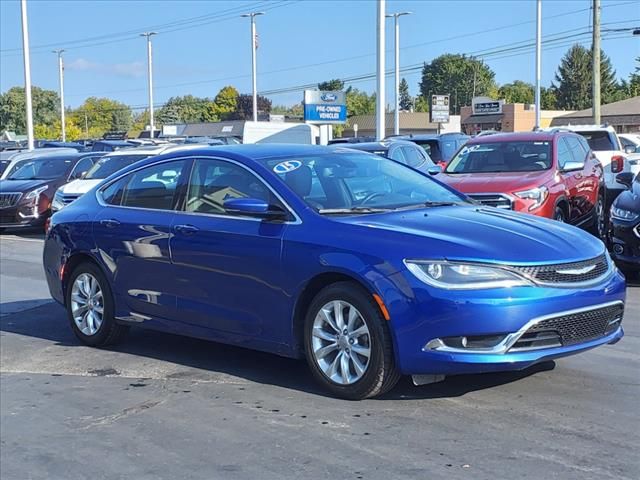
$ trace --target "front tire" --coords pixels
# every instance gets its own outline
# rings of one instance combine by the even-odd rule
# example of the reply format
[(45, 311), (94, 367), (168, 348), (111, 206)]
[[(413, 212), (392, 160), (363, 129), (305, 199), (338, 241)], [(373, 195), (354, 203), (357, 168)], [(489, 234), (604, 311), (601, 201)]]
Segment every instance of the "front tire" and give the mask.
[(371, 295), (358, 285), (350, 282), (340, 282), (323, 288), (314, 299), (310, 306), (305, 319), (304, 332), (305, 353), (311, 370), (317, 381), (336, 396), (348, 399), (357, 400), (373, 397), (384, 393), (394, 387), (400, 376), (395, 364), (388, 325)]
[(599, 195), (595, 207), (594, 205), (593, 227), (593, 231), (596, 236), (603, 241), (605, 241), (607, 232), (607, 221), (605, 213), (605, 201), (603, 195)]
[(121, 340), (128, 330), (127, 326), (117, 324), (114, 315), (114, 304), (113, 297), (109, 283), (98, 267), (91, 263), (82, 263), (72, 271), (66, 291), (66, 305), (69, 321), (72, 329), (77, 338), (83, 343), (90, 346), (101, 347), (116, 343)]
[(562, 223), (566, 223), (566, 215), (563, 209), (559, 206), (557, 206), (555, 210), (554, 216), (554, 220), (555, 220)]

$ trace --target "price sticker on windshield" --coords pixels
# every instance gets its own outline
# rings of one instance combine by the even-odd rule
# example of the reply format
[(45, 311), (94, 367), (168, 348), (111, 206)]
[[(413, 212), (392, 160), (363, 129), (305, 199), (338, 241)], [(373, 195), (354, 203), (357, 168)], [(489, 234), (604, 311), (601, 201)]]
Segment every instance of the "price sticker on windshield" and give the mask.
[(278, 174), (284, 174), (296, 170), (302, 166), (302, 162), (297, 160), (290, 160), (279, 163), (273, 167), (273, 171)]

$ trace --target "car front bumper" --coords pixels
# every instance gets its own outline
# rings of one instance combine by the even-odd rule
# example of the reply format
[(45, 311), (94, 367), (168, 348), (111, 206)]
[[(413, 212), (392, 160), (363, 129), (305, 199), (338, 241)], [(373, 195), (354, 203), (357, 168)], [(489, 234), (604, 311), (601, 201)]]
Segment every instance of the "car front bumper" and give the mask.
[[(559, 343), (524, 350), (521, 343), (505, 349), (456, 348), (438, 347), (438, 339), (495, 337), (507, 338), (534, 331), (530, 329), (537, 320), (563, 318), (571, 312), (596, 310), (605, 306), (624, 305), (626, 288), (623, 275), (614, 267), (612, 274), (599, 284), (579, 289), (539, 287), (517, 287), (509, 289), (466, 291), (439, 290), (427, 286), (405, 274), (405, 279), (412, 284), (413, 298), (406, 299), (406, 303), (391, 301), (390, 313), (398, 366), (404, 375), (443, 375), (521, 370), (538, 363), (578, 353), (601, 345), (619, 341), (625, 332), (619, 322), (606, 331), (570, 342), (558, 333)], [(583, 317), (570, 317), (578, 321)]]
[(617, 264), (625, 268), (634, 269), (640, 269), (640, 224), (637, 220), (632, 222), (611, 218), (610, 243), (611, 256)]
[(49, 212), (39, 213), (38, 208), (31, 205), (25, 206), (17, 206), (0, 209), (0, 228), (14, 229), (15, 228), (30, 228), (44, 225), (45, 222)]

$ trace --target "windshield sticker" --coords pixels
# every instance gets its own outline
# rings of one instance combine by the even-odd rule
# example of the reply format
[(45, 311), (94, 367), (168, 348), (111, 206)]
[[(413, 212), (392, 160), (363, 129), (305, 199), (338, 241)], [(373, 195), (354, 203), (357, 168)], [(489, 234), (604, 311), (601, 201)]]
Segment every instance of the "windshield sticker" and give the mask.
[(273, 167), (273, 171), (278, 174), (284, 174), (296, 170), (302, 166), (302, 162), (297, 160), (289, 160), (291, 161), (286, 161), (279, 163)]

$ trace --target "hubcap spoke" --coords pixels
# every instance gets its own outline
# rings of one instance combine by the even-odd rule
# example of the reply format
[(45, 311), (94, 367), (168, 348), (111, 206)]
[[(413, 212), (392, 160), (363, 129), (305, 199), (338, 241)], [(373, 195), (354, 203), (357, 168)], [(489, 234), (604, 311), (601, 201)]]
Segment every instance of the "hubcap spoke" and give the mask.
[(332, 300), (323, 306), (317, 313), (311, 331), (311, 346), (315, 362), (329, 380), (340, 385), (350, 385), (360, 380), (366, 373), (370, 362), (371, 346), (371, 338), (367, 324), (357, 308), (344, 300)]
[(79, 330), (86, 335), (93, 335), (97, 333), (102, 323), (102, 316), (104, 312), (103, 295), (98, 280), (92, 275), (88, 273), (83, 273), (76, 278), (72, 287), (71, 296), (71, 314)]

